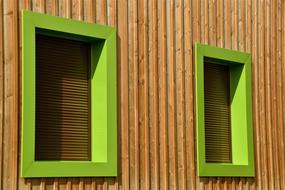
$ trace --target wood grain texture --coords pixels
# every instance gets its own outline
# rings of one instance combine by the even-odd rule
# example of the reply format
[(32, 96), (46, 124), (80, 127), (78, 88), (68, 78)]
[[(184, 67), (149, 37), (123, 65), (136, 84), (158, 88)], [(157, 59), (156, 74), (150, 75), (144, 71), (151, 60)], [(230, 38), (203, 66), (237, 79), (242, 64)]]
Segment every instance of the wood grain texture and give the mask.
[[(3, 124), (4, 112), (4, 46), (3, 39), (4, 35), (3, 16), (3, 1), (1, 0), (0, 3), (0, 133), (1, 131), (0, 140), (1, 144), (0, 145), (0, 161), (2, 164), (3, 160), (3, 137), (3, 130), (4, 122)], [(2, 179), (3, 167), (0, 167), (0, 189), (2, 189)]]
[(4, 53), (4, 65), (3, 70), (4, 74), (3, 81), (4, 86), (3, 87), (4, 92), (3, 101), (4, 111), (2, 136), (3, 136), (2, 143), (3, 147), (2, 158), (2, 188), (5, 189), (17, 190), (18, 160), (18, 94), (18, 8), (18, 2), (16, 1), (3, 1), (3, 26), (4, 26), (2, 31), (3, 35)]
[[(155, 0), (37, 0), (0, 0), (0, 144), (0, 189), (55, 190), (135, 189), (285, 189), (285, 183), (285, 127), (285, 5), (284, 0), (230, 0), (175, 0), (171, 1)], [(20, 120), (21, 101), (20, 103), (21, 54), (20, 11), (24, 9), (78, 20), (114, 26), (117, 30), (118, 100), (118, 178), (54, 178), (20, 179), (19, 171)], [(194, 85), (194, 51), (193, 46), (196, 41), (203, 43), (252, 53), (253, 116), (255, 163), (256, 176), (252, 178), (200, 178), (196, 176), (195, 104)]]

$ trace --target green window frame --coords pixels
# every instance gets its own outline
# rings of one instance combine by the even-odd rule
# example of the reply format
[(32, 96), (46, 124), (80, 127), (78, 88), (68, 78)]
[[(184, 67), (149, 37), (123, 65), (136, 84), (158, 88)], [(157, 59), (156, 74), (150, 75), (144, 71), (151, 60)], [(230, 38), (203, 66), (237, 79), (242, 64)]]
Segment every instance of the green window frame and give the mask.
[[(56, 177), (89, 176), (117, 176), (117, 119), (116, 60), (116, 30), (112, 27), (94, 24), (78, 21), (26, 11), (22, 11), (22, 133), (21, 156), (21, 177)], [(36, 33), (43, 33), (47, 35), (71, 39), (75, 39), (85, 41), (91, 43), (91, 118), (91, 161), (35, 161), (35, 79), (35, 68), (36, 64), (35, 51), (35, 39)]]
[[(210, 46), (197, 43), (195, 45), (195, 70), (196, 110), (196, 131), (197, 147), (196, 151), (197, 161), (197, 172), (198, 176), (254, 176), (254, 158), (253, 139), (252, 116), (251, 67), (251, 54), (247, 53)], [(206, 160), (205, 136), (204, 115), (204, 58), (218, 59), (220, 64), (227, 65), (229, 66), (230, 102), (231, 133), (232, 163), (207, 163)]]

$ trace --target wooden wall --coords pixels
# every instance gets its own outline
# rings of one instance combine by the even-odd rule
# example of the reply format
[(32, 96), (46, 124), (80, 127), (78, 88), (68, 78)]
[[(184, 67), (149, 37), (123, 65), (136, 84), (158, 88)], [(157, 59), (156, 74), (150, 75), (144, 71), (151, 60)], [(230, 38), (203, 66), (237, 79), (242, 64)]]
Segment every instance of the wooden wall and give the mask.
[[(285, 153), (284, 149), (285, 129), (285, 0), (165, 0), (17, 0), (0, 0), (0, 164), (0, 189), (7, 190), (58, 190), (132, 189), (263, 189), (285, 189)], [(114, 26), (117, 28), (118, 74), (118, 166), (118, 178), (57, 178), (23, 179), (19, 177), (21, 104), (21, 9), (30, 10), (63, 17)], [(196, 41), (203, 43), (252, 53), (253, 73), (253, 111), (256, 178), (200, 178), (196, 176), (195, 151), (195, 114), (193, 45)]]

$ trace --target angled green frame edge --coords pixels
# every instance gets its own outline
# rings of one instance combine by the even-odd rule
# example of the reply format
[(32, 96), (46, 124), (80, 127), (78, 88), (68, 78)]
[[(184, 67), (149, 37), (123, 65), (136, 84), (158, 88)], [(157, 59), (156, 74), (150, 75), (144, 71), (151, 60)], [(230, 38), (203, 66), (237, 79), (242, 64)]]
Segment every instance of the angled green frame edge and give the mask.
[[(36, 13), (28, 11), (22, 11), (22, 132), (21, 155), (21, 177), (51, 177), (94, 176), (117, 176), (117, 109), (116, 58), (116, 30), (112, 27), (99, 25)], [(35, 140), (35, 46), (35, 39), (36, 29), (43, 29), (51, 32), (55, 31), (63, 36), (67, 35), (74, 36), (80, 40), (89, 41), (92, 45), (92, 62), (91, 69), (94, 73), (91, 80), (91, 111), (92, 117), (91, 121), (92, 125), (92, 141), (91, 145), (92, 149), (92, 161), (35, 161)], [(102, 93), (94, 93), (99, 91), (102, 90)], [(100, 113), (100, 115), (95, 114)]]
[[(197, 172), (198, 176), (249, 176), (247, 177), (254, 176), (254, 152), (253, 148), (252, 115), (251, 68), (251, 55), (248, 53), (241, 52), (195, 43), (195, 74), (196, 108), (196, 121), (197, 155)], [(204, 57), (206, 57), (224, 60), (230, 65), (231, 85), (237, 85), (237, 93), (230, 92), (233, 97), (232, 106), (231, 104), (232, 119), (234, 119), (232, 126), (232, 149), (233, 163), (230, 164), (226, 163), (206, 163), (205, 154), (205, 146), (204, 115)], [(236, 118), (244, 120), (244, 124), (242, 132), (239, 132)], [(236, 113), (241, 109), (236, 105), (236, 101), (246, 108), (244, 114), (244, 115)], [(239, 68), (241, 72), (237, 76), (236, 72)], [(243, 141), (243, 143), (239, 142)]]

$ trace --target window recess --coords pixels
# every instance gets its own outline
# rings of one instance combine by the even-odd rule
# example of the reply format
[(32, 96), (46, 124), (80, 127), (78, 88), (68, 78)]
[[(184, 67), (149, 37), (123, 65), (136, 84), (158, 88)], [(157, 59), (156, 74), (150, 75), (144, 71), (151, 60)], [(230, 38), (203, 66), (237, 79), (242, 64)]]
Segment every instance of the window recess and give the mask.
[(90, 113), (90, 64), (90, 43), (66, 39), (39, 34), (36, 34), (36, 113), (35, 158), (37, 160), (91, 160), (90, 150), (91, 146)]
[(252, 115), (251, 74), (251, 58), (250, 54), (196, 43), (195, 48), (195, 77), (196, 111), (197, 167), (198, 176), (236, 176), (243, 177), (254, 176), (254, 155), (253, 146), (252, 123)]

